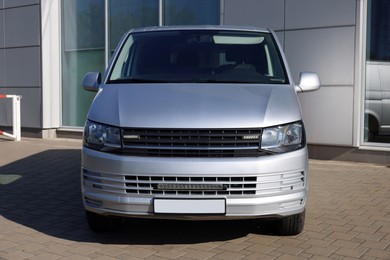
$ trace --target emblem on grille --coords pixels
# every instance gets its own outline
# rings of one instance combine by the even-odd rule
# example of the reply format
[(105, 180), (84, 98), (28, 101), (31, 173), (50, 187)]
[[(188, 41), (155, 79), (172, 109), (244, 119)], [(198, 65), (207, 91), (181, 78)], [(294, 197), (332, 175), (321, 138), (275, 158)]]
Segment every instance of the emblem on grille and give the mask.
[(160, 190), (210, 190), (208, 191), (217, 190), (224, 190), (227, 188), (222, 184), (175, 184), (161, 183), (157, 185), (157, 189)]
[(246, 140), (255, 140), (259, 139), (260, 135), (245, 135), (241, 137), (243, 138), (241, 139)]
[(141, 139), (141, 136), (139, 135), (124, 135), (123, 138), (126, 139)]

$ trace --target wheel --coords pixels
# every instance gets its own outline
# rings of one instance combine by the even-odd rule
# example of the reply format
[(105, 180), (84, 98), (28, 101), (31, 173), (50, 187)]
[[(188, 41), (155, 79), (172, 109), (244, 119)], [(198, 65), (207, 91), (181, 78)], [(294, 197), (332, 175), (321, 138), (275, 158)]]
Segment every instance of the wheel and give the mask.
[(379, 124), (375, 117), (374, 117), (371, 115), (369, 115), (367, 119), (365, 121), (365, 126), (364, 131), (365, 137), (365, 141), (372, 142), (378, 141), (377, 140), (377, 138), (379, 134)]
[(97, 232), (108, 232), (118, 230), (121, 224), (121, 218), (117, 217), (105, 216), (92, 212), (88, 211), (86, 211), (86, 218), (89, 226), (92, 231)]
[(290, 216), (280, 219), (276, 221), (276, 229), (279, 235), (286, 236), (293, 235), (297, 235), (303, 231), (305, 219), (305, 211), (302, 211), (304, 212), (294, 215)]

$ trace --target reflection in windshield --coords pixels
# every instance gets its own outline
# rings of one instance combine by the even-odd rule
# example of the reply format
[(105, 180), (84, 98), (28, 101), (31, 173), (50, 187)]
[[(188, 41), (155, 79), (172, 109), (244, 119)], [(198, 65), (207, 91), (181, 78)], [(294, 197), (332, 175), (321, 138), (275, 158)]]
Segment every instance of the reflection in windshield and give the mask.
[(118, 55), (107, 83), (218, 83), (256, 83), (279, 84), (288, 83), (279, 54), (276, 50), (271, 35), (266, 33), (240, 33), (229, 31), (217, 31), (205, 30), (201, 31), (187, 30), (175, 31), (141, 32), (130, 35)]

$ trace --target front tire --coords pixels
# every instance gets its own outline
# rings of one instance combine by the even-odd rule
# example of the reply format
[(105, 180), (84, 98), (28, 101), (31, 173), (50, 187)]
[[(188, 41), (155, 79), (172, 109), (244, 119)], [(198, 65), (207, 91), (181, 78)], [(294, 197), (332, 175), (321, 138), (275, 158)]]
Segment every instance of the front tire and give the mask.
[(87, 211), (86, 212), (86, 216), (87, 222), (91, 230), (95, 232), (108, 232), (118, 230), (121, 224), (121, 218), (108, 216), (104, 216), (93, 212)]
[(304, 212), (294, 215), (290, 216), (277, 220), (275, 224), (276, 224), (276, 229), (279, 235), (284, 236), (298, 235), (299, 234), (303, 231), (305, 219), (305, 211), (302, 211)]

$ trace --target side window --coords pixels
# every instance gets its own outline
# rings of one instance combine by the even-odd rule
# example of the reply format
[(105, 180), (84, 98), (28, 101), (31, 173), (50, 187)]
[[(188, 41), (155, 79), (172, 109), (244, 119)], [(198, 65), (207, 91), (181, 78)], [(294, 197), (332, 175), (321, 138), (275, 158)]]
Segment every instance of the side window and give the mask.
[(130, 67), (130, 60), (132, 56), (131, 53), (134, 48), (134, 42), (132, 36), (130, 36), (127, 40), (122, 49), (118, 58), (117, 59), (116, 64), (112, 72), (110, 79), (113, 80), (128, 76), (131, 68)]

